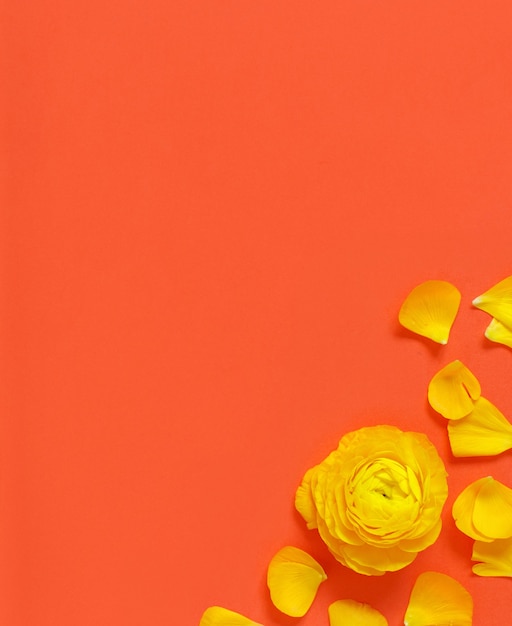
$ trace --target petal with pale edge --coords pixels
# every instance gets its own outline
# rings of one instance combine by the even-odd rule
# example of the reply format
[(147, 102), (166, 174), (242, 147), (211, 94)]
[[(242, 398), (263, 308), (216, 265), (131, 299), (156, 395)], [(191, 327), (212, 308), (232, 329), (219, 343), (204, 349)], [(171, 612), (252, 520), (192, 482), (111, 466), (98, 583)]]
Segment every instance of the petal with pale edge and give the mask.
[(347, 599), (337, 601), (331, 604), (328, 609), (329, 619), (330, 626), (388, 626), (388, 621), (380, 612), (368, 605)]
[(323, 569), (317, 561), (304, 551), (292, 546), (287, 546), (279, 551), (272, 559), (269, 565), (267, 573), (267, 583), (270, 591), (271, 599), (275, 607), (287, 615), (294, 617), (302, 617), (310, 608), (316, 595), (319, 586), (327, 577)]
[(505, 539), (498, 539), (490, 543), (478, 541), (474, 543), (472, 558), (473, 561), (479, 561), (479, 563), (475, 564), (472, 569), (474, 573), (480, 576), (491, 577), (512, 577), (512, 537)]
[(489, 401), (482, 396), (475, 401), (473, 410), (470, 414), (459, 420), (450, 420), (448, 424), (448, 433), (452, 452), (455, 457), (488, 456), (494, 456), (512, 448), (512, 425), (500, 411)]
[(505, 325), (496, 319), (494, 317), (486, 329), (484, 334), (486, 338), (493, 342), (500, 343), (512, 348), (512, 329)]
[(472, 626), (473, 604), (472, 597), (460, 583), (449, 576), (436, 572), (424, 572), (417, 579), (411, 594), (404, 621), (405, 626), (445, 626), (449, 625), (460, 626)]
[(480, 397), (481, 391), (480, 383), (468, 368), (460, 360), (455, 360), (444, 367), (433, 377), (428, 386), (428, 400), (433, 409), (446, 418), (458, 420), (467, 415), (473, 410), (474, 401)]
[(199, 626), (262, 626), (262, 625), (233, 611), (217, 606), (207, 608), (202, 617)]
[(486, 312), (506, 326), (512, 329), (512, 276), (509, 276), (495, 285), (487, 291), (473, 300), (473, 305), (478, 308)]
[(447, 344), (450, 331), (458, 311), (461, 295), (458, 289), (449, 282), (436, 280), (429, 280), (415, 287), (406, 298), (399, 312), (399, 321), (402, 326), (422, 336), (429, 338), (438, 343)]

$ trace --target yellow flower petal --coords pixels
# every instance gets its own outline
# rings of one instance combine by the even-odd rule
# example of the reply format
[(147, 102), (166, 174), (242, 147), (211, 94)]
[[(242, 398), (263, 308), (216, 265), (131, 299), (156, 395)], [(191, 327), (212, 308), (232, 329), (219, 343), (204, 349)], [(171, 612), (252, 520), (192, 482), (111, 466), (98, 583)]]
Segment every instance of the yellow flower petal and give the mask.
[(368, 563), (371, 563), (371, 568), (382, 574), (388, 571), (397, 571), (407, 566), (418, 556), (416, 551), (408, 552), (396, 546), (385, 549), (365, 544), (359, 546), (351, 546), (347, 545), (342, 548), (342, 554), (349, 563), (351, 568), (360, 573), (364, 573)]
[(468, 368), (460, 360), (456, 360), (443, 367), (430, 381), (428, 389), (428, 400), (433, 409), (448, 419), (459, 419), (469, 414), (473, 409), (474, 401), (479, 398), (481, 391), (480, 383)]
[(448, 341), (450, 330), (457, 314), (461, 298), (461, 294), (455, 286), (445, 281), (429, 280), (419, 285), (412, 290), (403, 303), (399, 313), (399, 323), (409, 330), (445, 345)]
[(404, 432), (393, 426), (382, 425), (363, 428), (345, 435), (339, 443), (338, 448), (319, 464), (308, 471), (296, 493), (296, 506), (310, 528), (317, 528), (322, 539), (336, 559), (344, 565), (364, 575), (379, 575), (402, 568), (412, 562), (417, 554), (435, 541), (441, 528), (440, 515), (447, 496), (446, 470), (435, 448), (425, 435), (420, 433)]
[(484, 456), (490, 456), (497, 455), (512, 447), (512, 425), (498, 409), (482, 396), (475, 401), (473, 411), (465, 417), (459, 420), (450, 420), (448, 424), (448, 433), (452, 452), (455, 457)]
[(267, 582), (273, 604), (282, 612), (293, 617), (301, 617), (308, 611), (313, 602), (319, 586), (327, 577), (323, 569), (318, 562), (305, 552), (293, 546), (287, 546), (279, 551), (272, 559), (269, 565), (267, 575)]
[(217, 606), (207, 608), (201, 618), (199, 626), (262, 626), (262, 625), (247, 618), (233, 611)]
[(496, 319), (494, 317), (486, 329), (484, 334), (486, 338), (493, 342), (500, 343), (512, 348), (512, 329), (506, 326)]
[(455, 501), (452, 510), (456, 525), (462, 532), (476, 540), (489, 542), (495, 539), (512, 537), (512, 490), (490, 476), (479, 479), (472, 483), (461, 492)]
[(316, 467), (315, 467), (308, 470), (305, 475), (302, 483), (296, 491), (295, 500), (295, 506), (306, 522), (309, 529), (312, 529), (317, 527), (315, 516), (315, 504), (312, 495), (311, 486), (312, 474), (316, 471)]
[(472, 560), (479, 561), (472, 569), (474, 573), (481, 576), (508, 577), (512, 577), (512, 537), (505, 539), (498, 539), (490, 543), (476, 541), (473, 549)]
[(483, 483), (480, 489), (475, 502), (473, 514), (473, 524), (482, 534), (493, 539), (500, 539), (512, 537), (512, 490), (500, 482), (488, 476)]
[(329, 619), (330, 626), (388, 626), (388, 621), (380, 612), (368, 605), (347, 599), (337, 601), (331, 604), (328, 609)]
[(452, 509), (452, 514), (456, 525), (459, 530), (473, 539), (484, 541), (492, 541), (492, 538), (482, 533), (474, 524), (474, 513), (475, 503), (481, 489), (489, 477), (484, 477), (470, 484), (459, 494), (454, 503)]
[(498, 320), (507, 327), (512, 328), (512, 276), (509, 276), (495, 285), (483, 294), (473, 300), (473, 305), (478, 308), (486, 312)]
[(457, 581), (449, 576), (436, 572), (425, 572), (419, 576), (413, 588), (404, 621), (405, 626), (471, 626), (472, 622), (473, 604), (472, 598), (465, 588)]
[(442, 521), (440, 518), (432, 529), (424, 535), (415, 539), (405, 540), (401, 542), (400, 546), (404, 551), (417, 553), (432, 545), (438, 538), (442, 528)]

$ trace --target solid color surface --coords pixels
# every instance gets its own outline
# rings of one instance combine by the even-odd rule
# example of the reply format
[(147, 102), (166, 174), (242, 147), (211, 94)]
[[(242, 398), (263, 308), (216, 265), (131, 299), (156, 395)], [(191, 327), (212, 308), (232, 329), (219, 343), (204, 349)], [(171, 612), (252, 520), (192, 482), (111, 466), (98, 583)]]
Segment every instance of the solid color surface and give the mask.
[[(449, 452), (445, 421), (427, 406), (427, 382), (445, 364), (459, 358), (478, 376), (485, 396), (512, 419), (512, 351), (483, 338), (489, 316), (471, 306), (472, 299), (512, 272), (512, 8), (509, 1), (203, 0), (37, 0), (27, 3), (4, 0), (1, 5), (1, 260), (0, 620), (4, 626), (196, 626), (208, 605), (226, 606), (268, 626), (289, 626), (296, 622), (272, 608), (265, 582), (267, 562), (285, 544), (305, 549), (321, 562), (328, 574), (309, 613), (299, 622), (305, 626), (328, 626), (327, 605), (343, 597), (370, 603), (393, 624), (401, 624), (415, 576), (431, 569), (455, 576), (474, 596), (474, 626), (508, 623), (512, 607), (509, 579), (481, 579), (471, 573), (471, 542), (454, 527), (450, 511), (456, 495), (471, 481), (489, 474), (511, 486), (510, 452), (491, 459), (454, 459)], [(446, 462), (450, 490), (441, 538), (404, 570), (378, 578), (361, 577), (338, 564), (293, 508), (294, 493), (306, 469), (323, 459), (346, 431), (381, 422), (428, 434)], [(416, 284), (431, 278), (451, 281), (463, 294), (448, 346), (440, 346), (400, 328), (397, 318), (401, 302)]]

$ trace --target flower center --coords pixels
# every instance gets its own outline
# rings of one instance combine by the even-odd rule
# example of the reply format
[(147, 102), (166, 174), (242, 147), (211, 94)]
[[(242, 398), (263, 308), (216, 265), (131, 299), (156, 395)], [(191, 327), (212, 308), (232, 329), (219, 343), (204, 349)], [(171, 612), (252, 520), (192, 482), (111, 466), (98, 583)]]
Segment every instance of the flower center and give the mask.
[(370, 461), (366, 460), (358, 465), (347, 484), (347, 495), (348, 514), (356, 526), (371, 532), (383, 533), (392, 533), (411, 523), (417, 516), (422, 497), (420, 485), (414, 473), (410, 468), (390, 459), (378, 458)]

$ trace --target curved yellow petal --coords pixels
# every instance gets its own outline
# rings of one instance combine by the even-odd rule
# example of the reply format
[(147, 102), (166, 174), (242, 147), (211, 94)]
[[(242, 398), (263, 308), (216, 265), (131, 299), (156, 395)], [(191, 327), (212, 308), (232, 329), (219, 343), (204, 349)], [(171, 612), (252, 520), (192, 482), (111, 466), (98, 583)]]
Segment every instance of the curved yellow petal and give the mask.
[(475, 564), (472, 569), (474, 573), (481, 576), (506, 577), (512, 577), (512, 537), (505, 539), (498, 539), (490, 543), (478, 541), (475, 542), (473, 549), (472, 560), (480, 562)]
[(342, 554), (351, 564), (352, 569), (361, 573), (365, 573), (363, 569), (370, 567), (374, 570), (379, 571), (383, 573), (387, 571), (396, 571), (410, 564), (417, 556), (417, 551), (406, 551), (397, 546), (390, 547), (386, 549), (381, 548), (367, 544), (359, 546), (351, 546), (347, 545), (343, 547)]
[(319, 586), (327, 577), (323, 569), (317, 561), (304, 551), (292, 546), (287, 546), (279, 551), (272, 559), (269, 565), (267, 573), (267, 583), (274, 606), (287, 615), (294, 617), (302, 617), (309, 609), (315, 597)]
[(461, 295), (458, 289), (449, 282), (437, 280), (429, 280), (415, 287), (406, 298), (399, 312), (399, 323), (409, 330), (441, 344), (447, 344), (450, 331), (458, 311)]
[(484, 541), (492, 541), (492, 537), (490, 537), (481, 532), (474, 524), (474, 514), (475, 504), (478, 498), (481, 488), (490, 480), (494, 480), (490, 477), (484, 477), (470, 484), (459, 494), (454, 503), (452, 509), (452, 514), (456, 525), (459, 530), (468, 536), (474, 539)]
[(440, 517), (435, 525), (424, 535), (420, 537), (408, 540), (405, 540), (400, 543), (400, 546), (404, 551), (417, 553), (432, 545), (438, 538), (442, 528), (442, 521)]
[(475, 401), (473, 411), (465, 417), (459, 420), (450, 420), (448, 424), (448, 433), (452, 452), (455, 457), (484, 456), (490, 456), (497, 455), (512, 447), (512, 425), (498, 409), (482, 396)]
[(199, 626), (262, 626), (262, 625), (236, 612), (218, 606), (208, 607), (203, 614), (199, 624)]
[(460, 626), (472, 626), (473, 604), (472, 597), (460, 583), (449, 576), (436, 572), (425, 572), (418, 577), (411, 594), (404, 621), (405, 626), (445, 626), (449, 625)]
[(473, 305), (478, 308), (486, 312), (506, 326), (512, 327), (512, 276), (509, 276), (498, 283), (484, 293), (473, 300)]
[(428, 400), (433, 409), (446, 418), (458, 420), (467, 415), (473, 410), (474, 401), (480, 397), (481, 391), (480, 383), (468, 368), (460, 360), (455, 360), (444, 367), (433, 377), (428, 386)]
[(486, 329), (484, 334), (486, 338), (493, 342), (500, 343), (512, 348), (512, 329), (505, 325), (496, 319), (494, 317)]
[(337, 601), (331, 604), (328, 609), (329, 619), (330, 626), (388, 626), (388, 621), (380, 612), (368, 605), (347, 599)]
[(494, 539), (502, 539), (512, 537), (512, 490), (500, 482), (490, 477), (483, 482), (479, 491), (474, 505), (473, 518), (473, 523), (476, 529), (487, 537)]
[(297, 510), (302, 516), (306, 522), (309, 529), (317, 528), (316, 519), (315, 506), (311, 489), (311, 479), (313, 474), (316, 470), (316, 468), (311, 468), (306, 473), (301, 484), (296, 491), (295, 500), (295, 506)]

